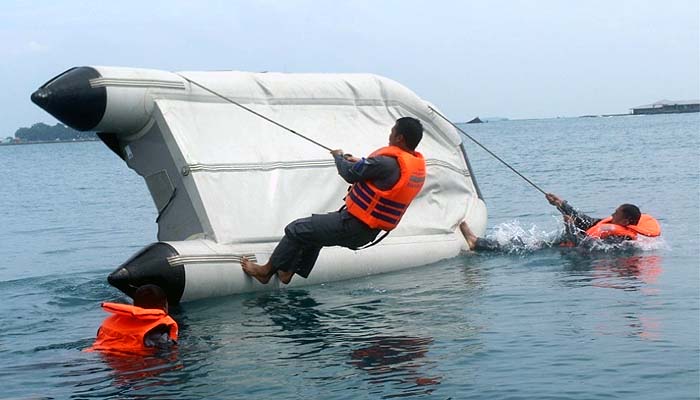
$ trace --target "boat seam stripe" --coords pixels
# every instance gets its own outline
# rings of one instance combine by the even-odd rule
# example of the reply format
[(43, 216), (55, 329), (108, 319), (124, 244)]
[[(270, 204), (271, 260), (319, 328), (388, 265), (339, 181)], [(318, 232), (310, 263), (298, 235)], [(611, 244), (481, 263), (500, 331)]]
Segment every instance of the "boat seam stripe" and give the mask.
[[(191, 164), (187, 165), (188, 170), (192, 172), (233, 172), (255, 170), (267, 171), (279, 169), (293, 169), (309, 167), (318, 168), (336, 167), (334, 161), (325, 161), (319, 160), (317, 161), (299, 161), (283, 162), (261, 163), (220, 164)], [(427, 159), (426, 166), (440, 167), (450, 170), (466, 177), (470, 176), (468, 169), (460, 169), (447, 162), (435, 159)]]
[(89, 79), (89, 83), (92, 88), (115, 86), (120, 87), (154, 87), (168, 89), (186, 90), (186, 85), (182, 82), (177, 81), (155, 80), (127, 79), (101, 78)]

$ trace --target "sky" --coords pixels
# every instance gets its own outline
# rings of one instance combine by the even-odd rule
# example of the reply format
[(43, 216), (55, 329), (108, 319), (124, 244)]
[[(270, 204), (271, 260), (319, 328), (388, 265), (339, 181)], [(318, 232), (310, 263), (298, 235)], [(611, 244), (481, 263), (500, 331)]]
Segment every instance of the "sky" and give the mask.
[(632, 107), (663, 99), (678, 100), (700, 99), (700, 0), (592, 0), (582, 1), (548, 0), (524, 1), (476, 0), (446, 1), (382, 0), (332, 1), (310, 0), (191, 1), (20, 1), (4, 0), (0, 7), (0, 83), (0, 137), (12, 136), (18, 128), (41, 122), (53, 124), (57, 121), (29, 101), (30, 94), (44, 83), (70, 67), (88, 65), (124, 66), (178, 71), (221, 70), (296, 72), (355, 72), (379, 74), (398, 81), (432, 103), (454, 121), (465, 121), (474, 117), (543, 118), (625, 113)]

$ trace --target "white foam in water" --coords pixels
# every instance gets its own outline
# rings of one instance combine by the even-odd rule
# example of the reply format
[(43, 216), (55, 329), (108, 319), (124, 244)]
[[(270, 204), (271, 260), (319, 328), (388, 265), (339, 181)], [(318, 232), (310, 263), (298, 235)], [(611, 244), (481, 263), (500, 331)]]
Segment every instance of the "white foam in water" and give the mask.
[(495, 226), (492, 233), (487, 236), (488, 239), (496, 240), (502, 247), (510, 252), (531, 251), (551, 246), (561, 235), (561, 230), (547, 231), (539, 229), (534, 223), (530, 228), (525, 229), (519, 221), (514, 220), (512, 221), (499, 224)]
[(601, 251), (606, 252), (618, 250), (637, 250), (647, 252), (662, 249), (669, 249), (669, 247), (662, 237), (647, 237), (640, 235), (636, 241), (627, 241), (620, 243), (608, 243), (604, 241), (596, 239), (588, 239), (582, 244), (584, 246), (592, 251)]
[(651, 251), (663, 249), (669, 250), (671, 248), (662, 237), (650, 237), (640, 236), (634, 243), (635, 247), (636, 247), (643, 251)]
[[(539, 229), (534, 223), (527, 229), (517, 220), (514, 220), (496, 225), (491, 233), (487, 235), (487, 239), (493, 240), (497, 241), (502, 248), (509, 252), (528, 252), (556, 245), (562, 237), (564, 229), (562, 224), (558, 229), (550, 231)], [(581, 243), (581, 247), (584, 247), (592, 251), (601, 251), (606, 252), (624, 249), (629, 250), (651, 251), (670, 248), (662, 237), (646, 237), (640, 235), (638, 239), (634, 241), (626, 241), (622, 243), (611, 243), (596, 239), (588, 238)]]

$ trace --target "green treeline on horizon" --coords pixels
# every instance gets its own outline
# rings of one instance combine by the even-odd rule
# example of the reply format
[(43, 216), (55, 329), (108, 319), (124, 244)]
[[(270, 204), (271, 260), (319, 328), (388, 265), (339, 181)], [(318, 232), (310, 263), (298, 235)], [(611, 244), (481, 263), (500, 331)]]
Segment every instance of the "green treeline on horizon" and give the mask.
[(53, 126), (42, 123), (37, 123), (28, 128), (24, 127), (20, 128), (16, 131), (14, 136), (22, 142), (43, 141), (62, 141), (85, 140), (93, 140), (97, 139), (95, 132), (83, 132), (75, 130), (63, 124), (58, 123)]

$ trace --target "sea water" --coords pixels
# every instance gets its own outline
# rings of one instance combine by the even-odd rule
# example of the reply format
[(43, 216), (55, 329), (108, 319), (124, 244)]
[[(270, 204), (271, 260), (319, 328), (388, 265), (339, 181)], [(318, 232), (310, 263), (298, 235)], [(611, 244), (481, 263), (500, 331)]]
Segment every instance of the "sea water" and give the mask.
[(144, 398), (367, 399), (409, 397), (445, 399), (697, 399), (700, 393), (700, 231), (700, 114), (677, 115), (505, 121), (462, 126), (471, 135), (547, 191), (554, 192), (591, 216), (608, 216), (619, 203), (631, 202), (659, 219), (664, 235), (632, 250), (537, 249), (536, 243), (554, 238), (563, 228), (557, 211), (534, 189), (465, 138), (478, 183), (489, 209), (489, 236), (498, 240), (522, 237), (525, 249), (499, 253), (468, 254), (406, 271), (316, 286), (218, 298), (184, 304), (171, 310), (181, 327), (178, 348), (148, 358), (122, 359), (86, 352), (103, 317), (99, 302), (127, 300), (105, 282), (108, 273), (156, 236), (155, 209), (144, 182), (100, 142), (0, 146), (0, 294), (0, 398)]

